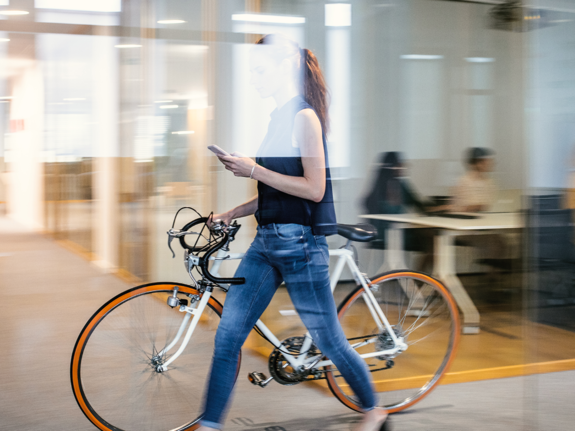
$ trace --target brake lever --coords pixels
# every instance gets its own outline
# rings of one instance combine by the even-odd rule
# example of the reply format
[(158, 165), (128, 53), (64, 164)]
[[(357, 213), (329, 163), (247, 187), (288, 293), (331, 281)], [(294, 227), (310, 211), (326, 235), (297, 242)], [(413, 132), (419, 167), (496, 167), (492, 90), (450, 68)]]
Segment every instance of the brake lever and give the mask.
[(173, 256), (171, 257), (175, 259), (176, 255), (171, 246), (172, 239), (173, 240), (176, 236), (175, 234), (180, 232), (180, 231), (175, 229), (171, 229), (167, 232), (168, 236), (168, 246)]
[(176, 255), (171, 246), (171, 243), (174, 238), (180, 238), (184, 236), (193, 234), (197, 235), (201, 235), (197, 232), (191, 231), (184, 231), (177, 229), (175, 229), (171, 228), (168, 232), (167, 230), (168, 238), (168, 246), (173, 255), (173, 259)]

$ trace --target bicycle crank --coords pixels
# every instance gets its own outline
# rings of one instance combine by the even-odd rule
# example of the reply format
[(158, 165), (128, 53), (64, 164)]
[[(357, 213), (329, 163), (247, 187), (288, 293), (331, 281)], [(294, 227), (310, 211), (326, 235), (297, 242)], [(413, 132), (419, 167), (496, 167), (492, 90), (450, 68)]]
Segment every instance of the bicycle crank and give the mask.
[(284, 353), (295, 355), (307, 354), (309, 356), (317, 356), (320, 352), (313, 343), (305, 353), (301, 350), (306, 337), (299, 337), (291, 337), (284, 340), (279, 348), (275, 348), (270, 355), (268, 362), (268, 366), (270, 373), (274, 380), (283, 385), (294, 385), (309, 380), (315, 380), (321, 377), (322, 372), (312, 367), (314, 364), (310, 367), (302, 366), (294, 369), (284, 355)]

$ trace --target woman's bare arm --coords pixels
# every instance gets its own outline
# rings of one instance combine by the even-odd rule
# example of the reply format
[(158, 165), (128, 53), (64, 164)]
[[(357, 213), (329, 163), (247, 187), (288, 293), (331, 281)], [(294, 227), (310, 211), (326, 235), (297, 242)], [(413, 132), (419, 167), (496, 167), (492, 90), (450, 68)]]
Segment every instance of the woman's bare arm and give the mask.
[(262, 182), (276, 189), (288, 194), (317, 202), (321, 201), (325, 193), (326, 173), (326, 166), (323, 145), (321, 125), (317, 116), (312, 109), (304, 109), (296, 114), (294, 125), (294, 137), (300, 147), (303, 170), (303, 176), (299, 177), (280, 174), (255, 164), (252, 159), (245, 157), (219, 157), (225, 166), (237, 176), (248, 177), (252, 174), (252, 178)]
[(258, 205), (258, 195), (256, 195), (248, 201), (224, 213), (218, 214), (214, 214), (213, 220), (223, 220), (224, 224), (229, 225), (232, 220), (254, 214), (256, 212)]

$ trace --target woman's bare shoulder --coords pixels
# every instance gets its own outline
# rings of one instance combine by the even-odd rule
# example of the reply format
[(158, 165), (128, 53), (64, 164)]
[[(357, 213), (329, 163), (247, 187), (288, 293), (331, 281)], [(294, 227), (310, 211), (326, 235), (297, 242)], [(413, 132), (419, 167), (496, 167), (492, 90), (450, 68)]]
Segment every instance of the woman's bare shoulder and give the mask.
[(296, 123), (299, 123), (303, 125), (311, 125), (321, 127), (319, 119), (317, 115), (313, 109), (309, 108), (305, 108), (296, 113), (295, 119)]

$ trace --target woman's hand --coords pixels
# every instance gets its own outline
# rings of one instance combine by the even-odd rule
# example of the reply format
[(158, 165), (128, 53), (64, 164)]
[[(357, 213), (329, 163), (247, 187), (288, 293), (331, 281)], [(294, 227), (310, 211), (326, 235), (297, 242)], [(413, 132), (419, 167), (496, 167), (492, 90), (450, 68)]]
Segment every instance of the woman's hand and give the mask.
[(257, 194), (248, 201), (238, 206), (223, 213), (213, 214), (212, 219), (210, 222), (211, 227), (215, 221), (219, 220), (227, 226), (229, 226), (233, 220), (254, 214), (256, 212), (258, 204), (258, 199)]
[(218, 156), (219, 160), (224, 164), (226, 169), (232, 172), (237, 177), (250, 177), (253, 168), (255, 164), (254, 160), (248, 157), (239, 157), (242, 156), (234, 152), (237, 156), (232, 155), (230, 156)]
[(218, 214), (214, 214), (211, 220), (211, 225), (214, 225), (216, 221), (220, 221), (227, 226), (229, 226), (234, 218), (232, 213), (233, 212), (229, 211), (224, 213)]

